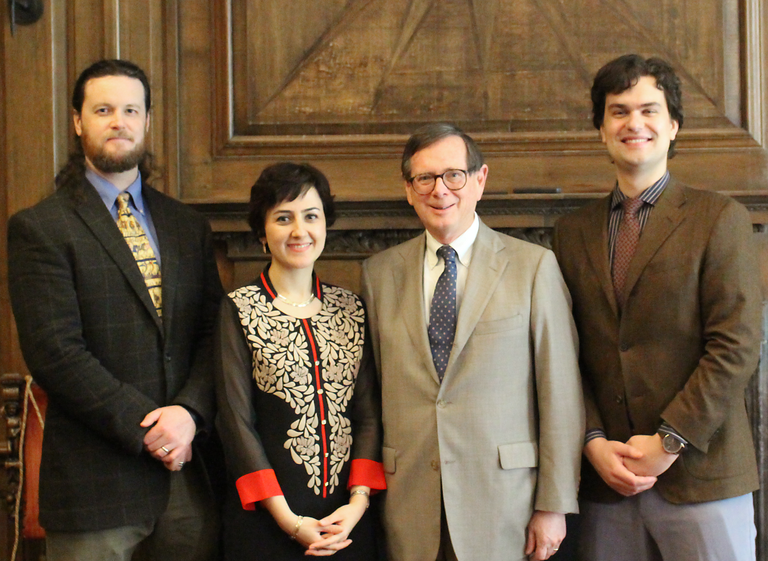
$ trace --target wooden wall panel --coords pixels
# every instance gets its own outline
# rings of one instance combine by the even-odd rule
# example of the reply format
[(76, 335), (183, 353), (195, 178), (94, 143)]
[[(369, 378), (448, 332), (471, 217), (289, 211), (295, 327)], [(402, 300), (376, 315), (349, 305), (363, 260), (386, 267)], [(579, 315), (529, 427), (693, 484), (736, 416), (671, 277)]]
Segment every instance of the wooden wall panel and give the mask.
[(609, 59), (629, 51), (664, 57), (674, 64), (683, 81), (686, 117), (673, 170), (681, 180), (701, 187), (732, 192), (768, 192), (768, 155), (765, 144), (765, 0), (640, 1), (576, 0), (513, 2), (453, 0), (349, 0), (294, 1), (290, 10), (277, 0), (215, 1), (188, 0), (178, 15), (180, 78), (179, 197), (190, 202), (229, 202), (246, 200), (249, 187), (266, 164), (285, 159), (310, 161), (326, 172), (339, 199), (373, 201), (403, 196), (398, 172), (400, 151), (408, 133), (422, 122), (447, 119), (460, 122), (478, 139), (491, 164), (488, 190), (507, 194), (520, 187), (560, 188), (564, 193), (604, 192), (610, 188), (613, 171), (590, 121), (589, 86), (594, 72)]
[[(12, 322), (9, 303), (6, 259), (0, 257), (0, 373), (7, 371), (10, 367), (11, 327)], [(4, 560), (10, 558), (13, 536), (12, 519), (4, 514), (10, 511), (8, 505), (0, 503), (0, 559)], [(6, 70), (5, 51), (5, 35), (8, 24), (7, 14), (4, 12), (0, 14), (0, 71), (0, 99), (5, 99), (5, 74)], [(5, 169), (7, 164), (5, 109), (5, 104), (0, 101), (0, 169)], [(7, 228), (7, 186), (5, 174), (0, 173), (0, 232), (5, 232)], [(4, 416), (0, 414), (0, 450), (6, 453), (10, 451), (11, 445), (7, 435)], [(0, 497), (8, 497), (11, 473), (0, 473)], [(5, 236), (0, 236), (0, 255), (7, 256), (7, 241)], [(4, 409), (4, 401), (0, 397), (0, 410)]]
[(472, 131), (505, 132), (540, 130), (582, 130), (591, 128), (582, 116), (593, 74), (604, 62), (618, 53), (640, 51), (663, 56), (677, 66), (687, 89), (689, 114), (693, 119), (725, 125), (725, 62), (738, 62), (738, 42), (738, 21), (723, 15), (737, 7), (737, 0), (700, 0), (694, 6), (684, 0), (644, 1), (581, 0), (500, 2), (496, 0), (378, 0), (294, 0), (289, 11), (275, 0), (252, 0), (233, 7), (232, 51), (247, 64), (234, 66), (235, 134), (323, 134), (406, 133), (423, 121), (452, 120)]

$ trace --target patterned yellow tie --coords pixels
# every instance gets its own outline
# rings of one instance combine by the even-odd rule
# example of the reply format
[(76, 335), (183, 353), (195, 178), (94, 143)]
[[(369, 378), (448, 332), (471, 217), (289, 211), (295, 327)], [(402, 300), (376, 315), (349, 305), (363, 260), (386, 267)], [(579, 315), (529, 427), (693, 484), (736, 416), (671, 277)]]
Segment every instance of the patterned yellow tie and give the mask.
[(130, 193), (124, 192), (117, 197), (118, 211), (118, 217), (117, 224), (135, 258), (144, 279), (151, 298), (159, 317), (162, 317), (162, 292), (161, 271), (154, 252), (144, 231), (131, 211), (129, 205)]

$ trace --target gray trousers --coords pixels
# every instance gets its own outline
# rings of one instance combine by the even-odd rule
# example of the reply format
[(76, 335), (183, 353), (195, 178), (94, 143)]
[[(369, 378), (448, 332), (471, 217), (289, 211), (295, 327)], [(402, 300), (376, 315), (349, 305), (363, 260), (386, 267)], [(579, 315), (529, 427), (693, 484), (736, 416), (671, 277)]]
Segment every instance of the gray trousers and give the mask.
[(616, 503), (605, 504), (586, 501), (580, 501), (581, 519), (578, 558), (583, 561), (756, 561), (755, 544), (756, 534), (752, 494), (723, 500), (681, 505), (669, 503), (654, 488)]
[(155, 521), (143, 524), (90, 532), (46, 532), (46, 561), (160, 561), (211, 561), (217, 558), (218, 548), (219, 514), (212, 496), (200, 460), (194, 460), (180, 471), (172, 473), (169, 502), (165, 512)]

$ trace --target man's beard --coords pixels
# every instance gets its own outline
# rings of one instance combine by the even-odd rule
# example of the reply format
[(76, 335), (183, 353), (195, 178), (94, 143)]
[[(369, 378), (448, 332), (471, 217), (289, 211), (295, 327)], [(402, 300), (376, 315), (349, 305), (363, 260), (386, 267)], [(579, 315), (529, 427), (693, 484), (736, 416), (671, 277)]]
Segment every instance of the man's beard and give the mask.
[(86, 157), (96, 169), (104, 173), (119, 173), (131, 170), (137, 167), (146, 155), (146, 150), (144, 141), (134, 146), (134, 148), (128, 152), (117, 154), (107, 153), (104, 148), (94, 145), (91, 141), (89, 135), (81, 135), (81, 141), (84, 153)]

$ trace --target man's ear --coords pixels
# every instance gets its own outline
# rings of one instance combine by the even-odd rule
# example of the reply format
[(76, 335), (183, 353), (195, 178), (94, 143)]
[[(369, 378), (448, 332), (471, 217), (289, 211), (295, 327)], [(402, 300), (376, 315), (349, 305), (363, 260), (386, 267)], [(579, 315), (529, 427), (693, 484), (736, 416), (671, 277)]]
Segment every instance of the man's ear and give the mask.
[(75, 131), (78, 136), (82, 136), (82, 122), (80, 113), (76, 112), (73, 112), (73, 120)]
[(145, 129), (145, 133), (149, 131), (150, 123), (150, 112), (147, 112), (146, 118)]
[(670, 135), (670, 140), (675, 140), (677, 132), (679, 131), (679, 122), (676, 120), (672, 120), (672, 127)]
[(410, 187), (409, 183), (406, 181), (404, 181), (404, 188), (405, 190), (408, 203), (412, 206), (414, 204), (412, 199), (413, 195), (412, 189)]

